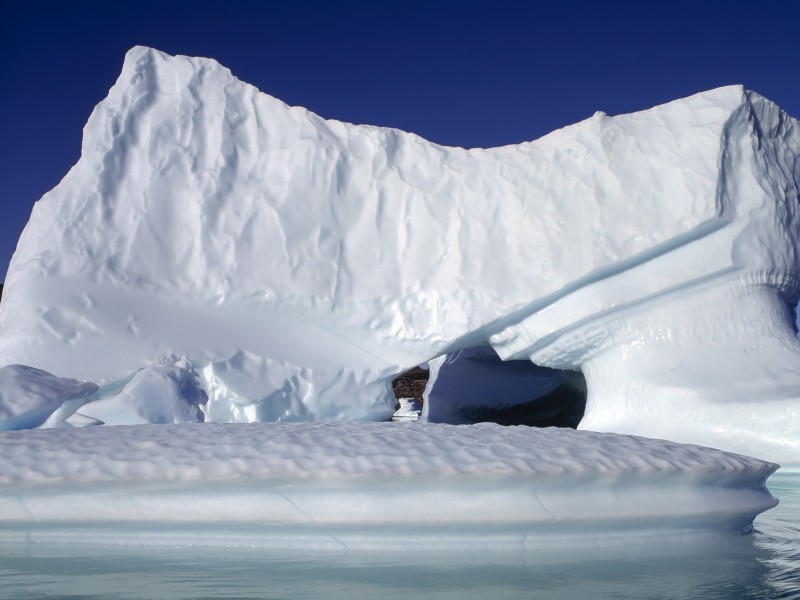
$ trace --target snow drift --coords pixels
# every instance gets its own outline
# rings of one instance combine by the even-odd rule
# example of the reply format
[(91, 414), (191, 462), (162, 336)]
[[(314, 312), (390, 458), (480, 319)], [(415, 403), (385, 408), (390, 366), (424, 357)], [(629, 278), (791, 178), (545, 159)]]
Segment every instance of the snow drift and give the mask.
[(81, 158), (59, 185), (36, 204), (11, 263), (0, 313), (0, 364), (22, 364), (102, 384), (119, 381), (168, 354), (186, 355), (201, 374), (210, 416), (225, 420), (315, 420), (389, 417), (394, 403), (388, 383), (394, 374), (441, 354), (488, 343), (503, 358), (528, 358), (541, 366), (584, 371), (589, 389), (583, 426), (701, 443), (799, 463), (800, 350), (788, 306), (798, 300), (799, 123), (757, 94), (732, 85), (627, 116), (595, 116), (529, 143), (485, 150), (442, 147), (401, 131), (331, 121), (261, 93), (212, 60), (169, 55), (139, 46), (129, 52), (119, 79), (85, 126)]
[(642, 536), (682, 539), (749, 532), (754, 516), (778, 503), (763, 485), (778, 465), (705, 448), (626, 436), (550, 428), (504, 427), (493, 424), (466, 426), (377, 423), (213, 424), (151, 425), (0, 433), (0, 536), (5, 541), (61, 541), (159, 545), (180, 544), (330, 549), (514, 549), (592, 543), (627, 543)]

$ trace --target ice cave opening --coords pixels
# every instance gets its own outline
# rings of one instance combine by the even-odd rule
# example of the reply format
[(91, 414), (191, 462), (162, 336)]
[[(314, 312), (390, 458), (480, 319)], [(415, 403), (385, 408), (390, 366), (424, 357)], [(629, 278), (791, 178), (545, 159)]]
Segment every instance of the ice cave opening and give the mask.
[[(502, 360), (490, 345), (480, 345), (459, 350), (433, 359), (429, 362), (404, 372), (397, 376), (391, 384), (399, 403), (404, 398), (414, 400), (421, 408), (420, 420), (424, 422), (467, 424), (490, 422), (502, 425), (524, 425), (536, 427), (560, 427), (577, 428), (585, 410), (587, 395), (586, 381), (581, 371), (565, 370), (539, 366), (529, 360)], [(397, 403), (395, 415), (406, 411)]]

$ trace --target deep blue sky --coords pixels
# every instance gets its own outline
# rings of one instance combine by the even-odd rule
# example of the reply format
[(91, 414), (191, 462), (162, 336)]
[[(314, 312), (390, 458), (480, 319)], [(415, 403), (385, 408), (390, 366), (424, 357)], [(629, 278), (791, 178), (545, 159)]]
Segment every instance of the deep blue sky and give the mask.
[(800, 117), (800, 2), (795, 0), (630, 2), (389, 0), (312, 2), (303, 0), (206, 2), (202, 0), (70, 1), (0, 0), (0, 282), (33, 203), (59, 181), (79, 157), (82, 128), (95, 104), (103, 98), (118, 75), (125, 52), (135, 44), (149, 45), (172, 54), (211, 56), (230, 68), (236, 76), (289, 103), (306, 106), (324, 117), (402, 128), (442, 144), (482, 147), (522, 142), (590, 116), (598, 109), (613, 115), (638, 110), (718, 86), (740, 82), (773, 100), (795, 117)]

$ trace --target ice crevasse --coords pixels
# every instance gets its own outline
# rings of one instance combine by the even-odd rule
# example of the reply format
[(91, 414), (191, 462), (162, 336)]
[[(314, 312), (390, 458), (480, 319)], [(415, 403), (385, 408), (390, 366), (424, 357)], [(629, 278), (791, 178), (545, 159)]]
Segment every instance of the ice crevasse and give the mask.
[(24, 364), (61, 376), (112, 385), (166, 355), (187, 356), (198, 372), (209, 421), (383, 419), (392, 413), (391, 378), (406, 368), (461, 349), (489, 345), (502, 359), (530, 359), (539, 366), (583, 371), (589, 395), (580, 428), (635, 434), (712, 446), (778, 461), (800, 463), (800, 351), (790, 307), (798, 301), (800, 218), (800, 124), (768, 100), (739, 86), (719, 88), (633, 114), (610, 117), (602, 113), (531, 142), (491, 149), (450, 149), (398, 130), (326, 120), (302, 108), (288, 106), (242, 82), (213, 60), (170, 55), (139, 46), (128, 52), (121, 75), (85, 126), (81, 158), (59, 185), (37, 202), (11, 262), (0, 311), (0, 365)]

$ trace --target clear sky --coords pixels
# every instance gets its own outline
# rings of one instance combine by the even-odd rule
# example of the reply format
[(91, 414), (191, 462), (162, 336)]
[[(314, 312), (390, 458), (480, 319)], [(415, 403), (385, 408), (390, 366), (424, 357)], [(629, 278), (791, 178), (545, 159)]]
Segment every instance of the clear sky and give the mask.
[(272, 1), (138, 0), (134, 2), (73, 0), (0, 0), (0, 282), (34, 202), (58, 183), (79, 157), (82, 128), (95, 104), (103, 98), (118, 76), (125, 52), (133, 45), (148, 45), (169, 53), (214, 57), (237, 76), (287, 103), (306, 106), (324, 117), (400, 128), (445, 145), (484, 147), (522, 142), (590, 116), (599, 109), (611, 115), (639, 110), (721, 85), (741, 83), (773, 100), (795, 117), (800, 117), (800, 0), (653, 1), (615, 2), (472, 0)]

